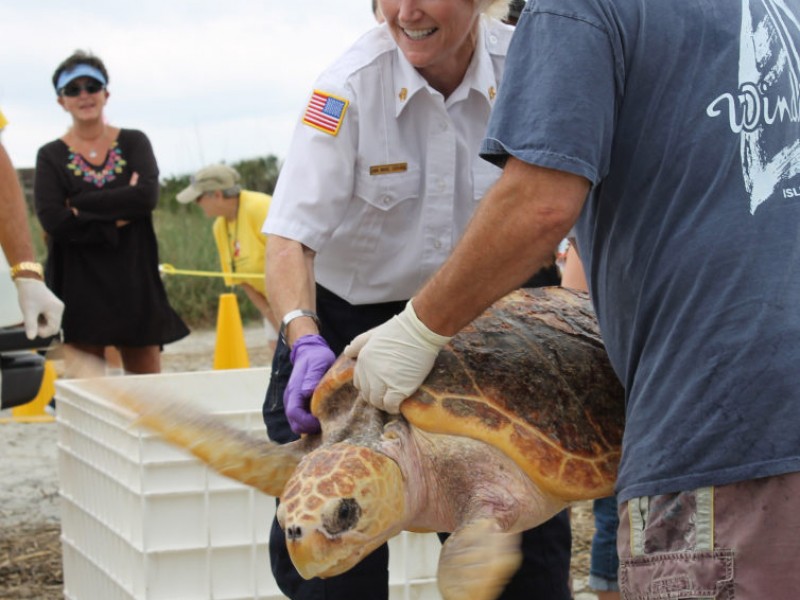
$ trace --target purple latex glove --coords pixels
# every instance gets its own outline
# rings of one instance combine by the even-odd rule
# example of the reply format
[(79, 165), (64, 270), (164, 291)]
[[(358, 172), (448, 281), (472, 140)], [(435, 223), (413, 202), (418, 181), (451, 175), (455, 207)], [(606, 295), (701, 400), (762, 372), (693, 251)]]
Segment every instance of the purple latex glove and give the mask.
[(321, 335), (306, 335), (299, 338), (293, 345), (290, 356), (293, 368), (284, 396), (284, 410), (292, 431), (298, 434), (309, 434), (318, 433), (321, 429), (318, 419), (311, 414), (309, 408), (309, 400), (322, 377), (328, 370), (335, 360), (335, 355)]

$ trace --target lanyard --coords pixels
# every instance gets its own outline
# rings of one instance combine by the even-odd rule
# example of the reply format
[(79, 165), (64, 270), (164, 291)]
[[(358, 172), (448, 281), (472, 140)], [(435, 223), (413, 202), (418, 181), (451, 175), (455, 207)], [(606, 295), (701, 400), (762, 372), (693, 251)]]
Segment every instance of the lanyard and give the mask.
[(238, 255), (240, 247), (239, 248), (238, 233), (239, 223), (238, 216), (240, 205), (240, 200), (237, 198), (236, 214), (234, 222), (234, 227), (233, 244), (231, 241), (228, 221), (225, 222), (225, 227), (226, 243), (229, 249), (231, 273), (236, 273), (235, 258)]

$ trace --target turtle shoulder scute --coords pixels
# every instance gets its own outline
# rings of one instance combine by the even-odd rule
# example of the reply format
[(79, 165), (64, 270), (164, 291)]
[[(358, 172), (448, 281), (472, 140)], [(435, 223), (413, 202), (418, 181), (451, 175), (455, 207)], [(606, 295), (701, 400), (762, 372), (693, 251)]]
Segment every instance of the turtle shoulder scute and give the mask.
[(381, 434), (386, 423), (393, 417), (389, 414), (374, 407), (361, 398), (353, 382), (355, 360), (342, 355), (335, 362), (319, 383), (311, 399), (311, 411), (320, 421), (323, 446), (345, 441), (374, 448), (380, 444)]
[(349, 411), (356, 399), (357, 393), (353, 385), (353, 374), (356, 360), (341, 355), (334, 363), (324, 376), (316, 388), (311, 400), (311, 412), (321, 421), (331, 420), (340, 413)]

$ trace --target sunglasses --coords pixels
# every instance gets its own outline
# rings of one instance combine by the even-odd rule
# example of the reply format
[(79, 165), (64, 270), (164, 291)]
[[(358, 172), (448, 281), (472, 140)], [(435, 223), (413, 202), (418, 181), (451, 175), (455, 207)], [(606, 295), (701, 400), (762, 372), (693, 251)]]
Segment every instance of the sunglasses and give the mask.
[(84, 84), (71, 83), (65, 86), (60, 92), (62, 96), (72, 97), (76, 97), (80, 95), (80, 93), (84, 91), (91, 95), (99, 92), (103, 90), (105, 86), (97, 81), (90, 81)]

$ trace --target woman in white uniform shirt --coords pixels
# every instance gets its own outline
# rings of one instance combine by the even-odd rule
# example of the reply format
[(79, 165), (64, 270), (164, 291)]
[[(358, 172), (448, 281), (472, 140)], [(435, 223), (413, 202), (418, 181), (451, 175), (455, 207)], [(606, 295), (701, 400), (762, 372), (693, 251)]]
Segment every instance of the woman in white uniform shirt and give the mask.
[[(269, 234), (266, 266), (269, 298), (283, 324), (263, 412), (271, 439), (283, 443), (319, 429), (319, 423), (308, 411), (308, 399), (325, 371), (353, 337), (401, 311), (407, 301), (448, 256), (488, 187), (498, 178), (501, 170), (479, 158), (478, 151), (498, 89), (512, 28), (481, 14), (491, 9), (505, 15), (507, 0), (378, 0), (386, 22), (363, 37), (318, 78), (296, 130), (276, 188), (264, 231)], [(383, 545), (348, 573), (326, 580), (303, 581), (289, 562), (282, 530), (274, 522), (270, 545), (273, 572), (283, 592), (293, 599), (388, 599), (387, 549)], [(524, 535), (524, 564), (500, 598), (567, 600), (570, 535), (566, 514)]]

